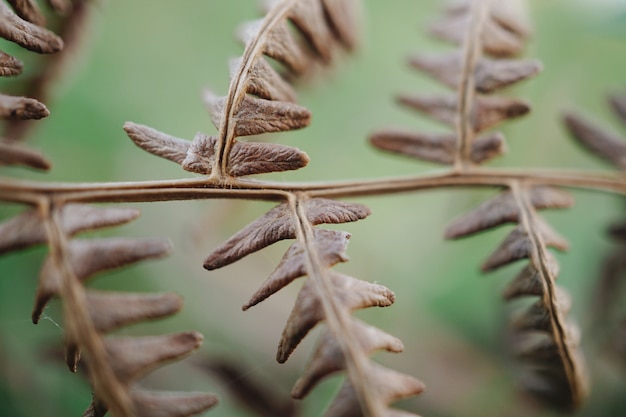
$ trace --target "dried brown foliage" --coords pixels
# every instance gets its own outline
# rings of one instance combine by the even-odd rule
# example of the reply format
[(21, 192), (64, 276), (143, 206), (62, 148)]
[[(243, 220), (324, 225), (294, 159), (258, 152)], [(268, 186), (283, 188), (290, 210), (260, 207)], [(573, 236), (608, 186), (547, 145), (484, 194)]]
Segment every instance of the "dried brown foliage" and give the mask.
[[(94, 184), (50, 184), (7, 179), (0, 181), (0, 200), (29, 206), (24, 212), (0, 224), (0, 253), (40, 244), (48, 245), (49, 255), (43, 265), (32, 317), (36, 324), (52, 296), (63, 300), (67, 365), (74, 372), (83, 354), (95, 397), (85, 416), (102, 416), (110, 410), (115, 417), (147, 416), (179, 417), (199, 414), (216, 404), (214, 395), (199, 393), (157, 393), (137, 388), (136, 380), (162, 364), (186, 355), (199, 347), (203, 337), (195, 331), (161, 336), (125, 337), (105, 335), (125, 325), (173, 315), (183, 306), (180, 298), (172, 294), (128, 294), (90, 290), (84, 285), (96, 273), (169, 253), (167, 239), (76, 239), (78, 233), (128, 223), (140, 214), (134, 209), (91, 206), (95, 203), (147, 202), (215, 198), (252, 199), (276, 202), (274, 207), (213, 250), (203, 262), (207, 271), (224, 267), (283, 239), (295, 239), (275, 269), (243, 307), (247, 311), (296, 280), (306, 276), (283, 331), (275, 358), (284, 363), (312, 328), (326, 324), (311, 359), (292, 389), (293, 398), (305, 397), (321, 380), (340, 371), (347, 374), (344, 384), (325, 414), (329, 417), (367, 416), (371, 417), (416, 415), (390, 407), (390, 403), (422, 393), (425, 385), (417, 379), (373, 362), (370, 358), (377, 351), (402, 352), (402, 341), (353, 317), (354, 310), (392, 305), (396, 295), (387, 287), (332, 270), (338, 262), (346, 262), (349, 233), (320, 227), (364, 220), (371, 212), (366, 206), (338, 199), (455, 186), (496, 186), (502, 192), (447, 227), (446, 238), (460, 238), (511, 222), (517, 225), (481, 267), (487, 272), (524, 259), (527, 263), (503, 293), (506, 300), (535, 296), (534, 303), (511, 317), (512, 349), (525, 365), (524, 389), (556, 408), (570, 411), (580, 407), (588, 393), (578, 327), (566, 318), (572, 301), (565, 290), (555, 284), (559, 266), (548, 248), (567, 250), (568, 243), (538, 215), (538, 209), (571, 207), (573, 199), (558, 187), (599, 188), (625, 194), (623, 176), (586, 173), (515, 171), (481, 166), (505, 151), (504, 134), (489, 129), (528, 113), (531, 107), (522, 100), (498, 95), (503, 88), (534, 76), (542, 67), (538, 61), (517, 59), (529, 38), (529, 26), (514, 2), (466, 1), (450, 6), (431, 30), (434, 36), (457, 45), (455, 52), (413, 56), (409, 64), (450, 88), (452, 93), (434, 96), (401, 95), (398, 102), (450, 127), (450, 133), (411, 132), (396, 128), (380, 130), (369, 139), (379, 149), (450, 166), (445, 173), (396, 178), (313, 184), (289, 184), (246, 178), (252, 175), (300, 169), (308, 164), (308, 155), (294, 147), (239, 138), (305, 128), (311, 121), (311, 112), (299, 104), (292, 82), (336, 61), (338, 55), (355, 48), (358, 37), (358, 5), (356, 0), (281, 0), (266, 2), (266, 17), (242, 26), (243, 55), (231, 63), (231, 81), (225, 96), (206, 91), (203, 97), (218, 134), (197, 133), (191, 142), (129, 121), (123, 127), (136, 146), (204, 177), (185, 180)], [(12, 8), (0, 2), (0, 36), (34, 52), (53, 53), (76, 42), (76, 32), (89, 8), (85, 1), (49, 1), (52, 10), (61, 14), (63, 40), (42, 26), (47, 20), (33, 1), (10, 1)], [(50, 165), (41, 155), (13, 143), (24, 136), (27, 128), (13, 119), (47, 117), (48, 111), (37, 99), (44, 98), (63, 61), (62, 54), (25, 88), (34, 98), (0, 96), (0, 116), (9, 120), (0, 148), (0, 163), (45, 168)], [(586, 147), (620, 167), (625, 164), (624, 144), (578, 118), (569, 116), (566, 123)], [(288, 413), (294, 410), (264, 400), (252, 383), (233, 391), (261, 413)], [(14, 76), (21, 71), (21, 62), (3, 53), (0, 57), (1, 76)], [(213, 366), (213, 371), (225, 376), (234, 373), (228, 366)], [(626, 112), (623, 98), (613, 102), (622, 118)]]

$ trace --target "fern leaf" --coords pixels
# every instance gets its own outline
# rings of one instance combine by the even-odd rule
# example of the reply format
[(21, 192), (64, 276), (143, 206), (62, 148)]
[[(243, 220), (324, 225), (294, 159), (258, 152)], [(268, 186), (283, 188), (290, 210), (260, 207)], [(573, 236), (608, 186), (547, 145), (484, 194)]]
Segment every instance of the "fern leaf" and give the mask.
[[(249, 302), (242, 307), (244, 311), (264, 300), (286, 286), (294, 280), (307, 274), (306, 269), (305, 250), (298, 241), (290, 247), (273, 272), (251, 298)], [(345, 253), (350, 235), (346, 232), (322, 229), (315, 229), (315, 245), (320, 248), (320, 257), (324, 266), (330, 267), (339, 262), (345, 262), (349, 259)]]
[[(277, 354), (277, 360), (281, 363), (285, 362), (300, 342), (313, 327), (325, 318), (313, 281), (307, 279), (300, 292), (282, 335)], [(337, 273), (329, 273), (333, 288), (333, 297), (336, 297), (335, 303), (350, 312), (356, 310), (375, 306), (384, 307), (391, 305), (395, 299), (393, 292), (381, 285), (373, 284), (345, 275)]]
[(53, 33), (37, 25), (21, 19), (3, 2), (0, 5), (0, 37), (4, 38), (17, 44), (26, 49), (40, 53), (54, 53), (60, 51), (63, 47), (63, 40)]
[(0, 76), (13, 76), (17, 75), (21, 73), (23, 69), (23, 64), (21, 61), (14, 57), (1, 51), (0, 52)]
[[(216, 269), (234, 262), (249, 254), (282, 240), (295, 238), (295, 228), (290, 208), (286, 202), (273, 208), (263, 216), (247, 226), (211, 253), (204, 262), (204, 267), (209, 270)], [(369, 209), (362, 205), (344, 203), (326, 199), (313, 199), (306, 202), (309, 221), (314, 225), (323, 224), (337, 224), (359, 220), (364, 218), (370, 214)]]
[(0, 165), (20, 165), (41, 170), (50, 170), (51, 164), (41, 153), (22, 146), (11, 143), (0, 142)]

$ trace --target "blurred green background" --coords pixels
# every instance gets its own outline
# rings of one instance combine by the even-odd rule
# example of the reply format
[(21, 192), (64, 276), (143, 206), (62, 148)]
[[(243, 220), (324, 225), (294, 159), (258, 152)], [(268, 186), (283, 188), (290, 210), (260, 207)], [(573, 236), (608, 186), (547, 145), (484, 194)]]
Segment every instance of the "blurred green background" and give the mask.
[[(398, 405), (430, 417), (553, 415), (534, 410), (515, 390), (515, 367), (507, 356), (503, 337), (507, 311), (498, 294), (521, 266), (508, 267), (485, 278), (477, 268), (508, 232), (508, 227), (460, 242), (444, 242), (441, 234), (447, 222), (492, 195), (494, 190), (440, 190), (420, 193), (358, 200), (372, 207), (373, 215), (365, 221), (341, 227), (353, 234), (349, 250), (352, 261), (337, 268), (359, 278), (384, 284), (396, 292), (398, 301), (391, 308), (356, 313), (405, 341), (405, 352), (398, 355), (376, 355), (377, 359), (425, 381), (426, 393)], [(57, 181), (115, 181), (181, 178), (190, 176), (177, 165), (140, 151), (120, 129), (127, 119), (177, 136), (192, 139), (196, 132), (215, 133), (199, 95), (203, 87), (224, 95), (228, 86), (228, 60), (243, 51), (232, 35), (239, 24), (259, 16), (256, 0), (187, 0), (183, 2), (135, 0), (98, 2), (86, 48), (56, 88), (51, 117), (41, 123), (29, 142), (55, 162), (52, 172), (45, 174), (5, 168), (2, 175)], [(309, 356), (317, 331), (307, 339), (285, 366), (274, 362), (275, 348), (301, 282), (295, 283), (245, 314), (240, 308), (278, 263), (289, 242), (277, 244), (224, 269), (209, 273), (201, 267), (205, 255), (230, 235), (268, 209), (267, 204), (238, 201), (194, 201), (141, 205), (142, 216), (133, 224), (94, 235), (168, 236), (176, 249), (170, 258), (106, 274), (93, 281), (94, 287), (134, 291), (175, 291), (185, 298), (185, 310), (175, 318), (122, 330), (122, 334), (153, 334), (197, 328), (206, 335), (204, 345), (193, 358), (161, 369), (148, 377), (143, 385), (160, 389), (205, 390), (219, 394), (223, 404), (208, 415), (252, 416), (228, 396), (230, 388), (238, 384), (238, 377), (228, 381), (211, 378), (192, 364), (201, 358), (228, 358), (238, 363), (242, 379), (252, 378), (285, 398)], [(306, 181), (377, 177), (437, 171), (442, 168), (377, 153), (366, 144), (368, 134), (384, 125), (435, 131), (443, 128), (394, 105), (394, 93), (444, 91), (437, 83), (408, 69), (405, 58), (412, 53), (449, 50), (451, 46), (428, 39), (423, 30), (440, 15), (441, 1), (389, 1), (364, 1), (364, 36), (360, 50), (340, 63), (338, 70), (300, 88), (300, 102), (313, 111), (313, 124), (306, 129), (269, 138), (307, 151), (312, 161), (307, 169), (272, 176), (275, 180)], [(526, 56), (541, 58), (546, 68), (539, 77), (505, 92), (532, 102), (532, 115), (504, 126), (510, 153), (492, 164), (498, 166), (602, 169), (607, 167), (573, 144), (557, 121), (564, 109), (582, 110), (626, 136), (607, 108), (605, 94), (626, 89), (626, 1), (532, 0), (528, 4), (535, 31)], [(85, 380), (68, 373), (51, 352), (62, 344), (62, 319), (58, 302), (46, 311), (48, 319), (33, 327), (29, 314), (45, 248), (0, 257), (0, 416), (78, 416), (89, 405), (90, 392)], [(608, 194), (576, 191), (577, 205), (569, 211), (545, 214), (552, 225), (571, 241), (570, 253), (556, 255), (561, 263), (559, 283), (572, 293), (575, 305), (571, 314), (588, 334), (583, 343), (594, 385), (590, 402), (577, 416), (626, 416), (626, 369), (619, 369), (602, 350), (603, 339), (590, 328), (590, 301), (602, 259), (613, 245), (604, 235), (608, 224), (623, 217), (623, 201)], [(332, 377), (303, 402), (302, 416), (320, 415), (342, 379)], [(5, 204), (0, 207), (3, 219), (21, 209)]]

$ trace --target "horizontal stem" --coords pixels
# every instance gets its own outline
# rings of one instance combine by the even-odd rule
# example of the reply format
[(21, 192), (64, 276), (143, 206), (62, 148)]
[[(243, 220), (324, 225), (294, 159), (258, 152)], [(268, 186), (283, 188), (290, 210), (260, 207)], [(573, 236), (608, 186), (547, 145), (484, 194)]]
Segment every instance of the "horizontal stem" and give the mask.
[(626, 177), (618, 173), (608, 173), (531, 169), (476, 169), (465, 172), (447, 171), (431, 174), (413, 176), (345, 181), (310, 183), (292, 183), (246, 180), (238, 179), (227, 184), (202, 178), (156, 181), (97, 183), (50, 183), (0, 178), (0, 200), (24, 203), (32, 201), (36, 196), (47, 195), (66, 202), (143, 202), (206, 199), (244, 199), (274, 201), (284, 200), (286, 193), (305, 192), (311, 197), (341, 198), (346, 197), (374, 196), (418, 191), (427, 189), (447, 187), (462, 187), (505, 186), (512, 180), (518, 180), (535, 185), (559, 186), (626, 194)]

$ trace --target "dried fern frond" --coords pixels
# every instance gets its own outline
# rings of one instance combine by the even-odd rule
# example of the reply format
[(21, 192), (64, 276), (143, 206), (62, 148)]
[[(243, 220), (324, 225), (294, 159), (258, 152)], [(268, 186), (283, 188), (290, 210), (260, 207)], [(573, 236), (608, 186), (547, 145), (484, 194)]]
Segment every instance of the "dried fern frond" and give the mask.
[(43, 266), (32, 316), (34, 324), (38, 322), (46, 305), (51, 298), (57, 296), (63, 301), (66, 336), (66, 361), (71, 371), (75, 372), (83, 350), (86, 354), (86, 361), (94, 391), (94, 402), (85, 415), (102, 416), (110, 409), (114, 415), (123, 417), (140, 416), (152, 416), (157, 408), (162, 416), (181, 417), (195, 415), (215, 405), (216, 399), (211, 395), (195, 393), (187, 394), (155, 393), (137, 390), (135, 381), (149, 371), (167, 362), (185, 355), (198, 348), (203, 337), (195, 331), (171, 335), (138, 338), (103, 337), (107, 333), (129, 324), (174, 315), (182, 306), (182, 300), (174, 294), (128, 294), (88, 290), (81, 283), (99, 272), (128, 265), (142, 260), (166, 255), (171, 249), (168, 241), (160, 239), (121, 239), (117, 238), (82, 240), (69, 238), (77, 233), (126, 223), (136, 218), (139, 213), (135, 209), (97, 208), (86, 205), (70, 204), (53, 207), (42, 204), (36, 209), (26, 212), (0, 224), (0, 252), (22, 249), (37, 244), (47, 243), (51, 251)]
[[(224, 96), (218, 96), (209, 91), (205, 92), (204, 97), (213, 123), (219, 132), (215, 137), (198, 133), (191, 144), (142, 125), (127, 123), (124, 129), (136, 144), (149, 152), (181, 164), (185, 170), (206, 175), (218, 182), (227, 182), (236, 177), (271, 172), (299, 169), (308, 163), (308, 156), (298, 149), (275, 144), (238, 141), (238, 137), (305, 128), (310, 122), (311, 113), (306, 109), (294, 103), (296, 94), (290, 84), (294, 78), (303, 76), (317, 64), (329, 64), (338, 50), (354, 47), (356, 26), (355, 17), (356, 3), (351, 0), (330, 1), (314, 0), (280, 0), (267, 3), (268, 12), (264, 19), (243, 25), (238, 34), (245, 45), (244, 55), (231, 64), (231, 81), (228, 93)], [(283, 73), (279, 73), (265, 58), (270, 57), (282, 65)]]
[(510, 322), (512, 337), (511, 345), (516, 356), (525, 363), (526, 374), (521, 382), (525, 390), (552, 407), (563, 410), (572, 410), (581, 406), (587, 394), (588, 384), (582, 354), (578, 348), (580, 335), (577, 325), (566, 319), (571, 303), (569, 295), (555, 284), (559, 268), (556, 260), (547, 249), (550, 245), (560, 250), (567, 250), (568, 242), (554, 232), (537, 214), (537, 209), (569, 207), (573, 202), (569, 196), (561, 191), (550, 188), (530, 188), (514, 182), (510, 191), (502, 192), (473, 211), (454, 221), (446, 230), (446, 238), (463, 237), (510, 222), (519, 223), (482, 266), (483, 271), (490, 271), (523, 259), (528, 259), (529, 263), (506, 288), (503, 295), (507, 301), (530, 296), (539, 297), (536, 302), (514, 314)]
[[(615, 249), (606, 258), (597, 282), (594, 293), (592, 317), (594, 323), (602, 324), (601, 328), (606, 329), (605, 333), (599, 336), (614, 354), (622, 363), (626, 364), (626, 348), (624, 325), (625, 317), (620, 316), (619, 306), (625, 296), (623, 279), (626, 268), (625, 256), (626, 228), (623, 222), (610, 225), (609, 234), (616, 242)], [(584, 148), (623, 172), (626, 167), (626, 138), (589, 119), (584, 116), (569, 112), (564, 115), (563, 122), (570, 135)], [(608, 99), (611, 108), (623, 127), (626, 127), (626, 94), (611, 95)], [(593, 328), (599, 329), (600, 325)]]
[(309, 364), (291, 392), (295, 398), (303, 398), (321, 379), (344, 369), (349, 373), (346, 387), (328, 411), (328, 415), (343, 415), (348, 408), (353, 415), (383, 416), (392, 411), (387, 408), (390, 402), (421, 393), (424, 385), (415, 379), (370, 363), (369, 356), (378, 349), (399, 352), (404, 348), (400, 340), (351, 317), (351, 311), (374, 306), (384, 307), (393, 303), (395, 295), (382, 285), (373, 284), (330, 270), (335, 263), (348, 261), (345, 252), (349, 235), (345, 232), (313, 228), (316, 224), (327, 223), (335, 224), (362, 219), (370, 213), (365, 206), (323, 199), (311, 199), (301, 196), (276, 207), (243, 229), (209, 255), (205, 263), (205, 268), (212, 269), (227, 265), (252, 252), (282, 239), (297, 238), (297, 242), (291, 246), (275, 270), (242, 309), (246, 310), (283, 288), (297, 278), (309, 275), (300, 291), (283, 331), (277, 354), (277, 361), (284, 363), (308, 332), (320, 322), (326, 321), (327, 327)]
[[(403, 95), (398, 98), (399, 103), (456, 129), (454, 133), (447, 134), (417, 133), (394, 128), (380, 130), (370, 136), (370, 142), (379, 149), (445, 165), (454, 165), (456, 169), (464, 169), (484, 163), (506, 152), (504, 137), (500, 132), (481, 133), (507, 120), (526, 115), (530, 110), (529, 104), (517, 99), (487, 95), (531, 77), (541, 70), (541, 63), (535, 60), (497, 59), (519, 55), (529, 32), (523, 16), (519, 14), (513, 1), (499, 2), (473, 1), (461, 3), (447, 10), (445, 19), (433, 27), (433, 35), (462, 46), (460, 50), (450, 53), (417, 55), (408, 60), (412, 67), (433, 77), (447, 86), (456, 90), (456, 94), (430, 96), (420, 95)], [(494, 55), (496, 59), (484, 58), (483, 54)]]

